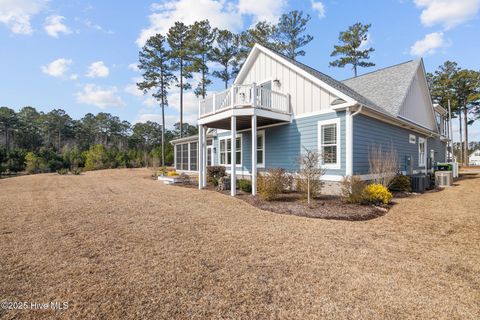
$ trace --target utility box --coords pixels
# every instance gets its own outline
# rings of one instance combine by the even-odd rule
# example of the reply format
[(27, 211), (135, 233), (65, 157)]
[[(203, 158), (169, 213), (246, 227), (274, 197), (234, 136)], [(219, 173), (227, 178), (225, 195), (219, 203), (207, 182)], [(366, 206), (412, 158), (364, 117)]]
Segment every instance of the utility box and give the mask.
[(413, 174), (412, 161), (412, 157), (410, 156), (405, 156), (405, 169), (406, 175), (411, 175)]
[(453, 172), (451, 171), (436, 171), (435, 174), (435, 185), (439, 187), (448, 187), (453, 185)]
[(412, 191), (418, 193), (423, 193), (426, 189), (428, 185), (427, 184), (427, 176), (425, 175), (412, 175), (411, 178), (412, 187)]

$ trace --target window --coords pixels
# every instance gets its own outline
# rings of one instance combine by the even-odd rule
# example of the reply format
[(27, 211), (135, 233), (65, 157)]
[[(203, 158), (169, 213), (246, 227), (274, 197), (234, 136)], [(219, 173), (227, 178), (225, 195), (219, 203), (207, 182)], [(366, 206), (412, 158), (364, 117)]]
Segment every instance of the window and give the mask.
[(327, 168), (336, 169), (340, 169), (340, 119), (334, 119), (330, 120), (318, 121), (319, 137), (319, 145), (318, 149), (322, 156), (322, 164)]
[(264, 158), (265, 152), (264, 154), (265, 146), (265, 133), (263, 132), (258, 132), (257, 137), (257, 150), (256, 148), (257, 156), (257, 165), (262, 166), (264, 166)]
[(176, 170), (191, 171), (198, 171), (198, 142), (192, 142), (188, 143), (179, 144), (175, 145), (175, 166)]
[(419, 138), (419, 150), (418, 148), (419, 156), (419, 166), (425, 166), (426, 160), (426, 142), (424, 138)]
[[(223, 165), (231, 165), (232, 161), (231, 156), (231, 140), (230, 138), (220, 139), (220, 164)], [(236, 147), (236, 165), (241, 165), (242, 161), (242, 143), (241, 136), (236, 138), (235, 149)]]
[(190, 144), (190, 171), (197, 171), (197, 158), (198, 152), (197, 147), (198, 143), (197, 142), (193, 142), (191, 143)]

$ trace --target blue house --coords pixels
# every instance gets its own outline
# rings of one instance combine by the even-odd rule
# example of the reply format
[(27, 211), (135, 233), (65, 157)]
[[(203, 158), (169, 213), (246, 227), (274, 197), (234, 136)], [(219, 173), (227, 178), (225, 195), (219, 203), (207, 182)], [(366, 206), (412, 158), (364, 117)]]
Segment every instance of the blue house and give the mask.
[(356, 175), (366, 180), (371, 179), (369, 172), (369, 150), (373, 145), (386, 150), (393, 147), (398, 156), (399, 170), (407, 174), (426, 172), (432, 162), (445, 162), (447, 153), (448, 129), (445, 109), (432, 103), (426, 79), (423, 60), (410, 61), (342, 81), (336, 80), (312, 68), (257, 44), (252, 49), (233, 84), (229, 89), (213, 94), (199, 102), (199, 112), (198, 117), (199, 135), (173, 141), (175, 148), (175, 166), (178, 171), (199, 174), (199, 188), (206, 187), (206, 167), (213, 165), (225, 166), (232, 179), (231, 195), (235, 195), (235, 180), (238, 176), (252, 179), (252, 194), (256, 194), (256, 177), (258, 172), (271, 168), (283, 168), (290, 172), (299, 171), (298, 158), (304, 148), (313, 149), (324, 155), (322, 166), (328, 170), (322, 179), (326, 181), (325, 193), (336, 193), (340, 182), (346, 176)]

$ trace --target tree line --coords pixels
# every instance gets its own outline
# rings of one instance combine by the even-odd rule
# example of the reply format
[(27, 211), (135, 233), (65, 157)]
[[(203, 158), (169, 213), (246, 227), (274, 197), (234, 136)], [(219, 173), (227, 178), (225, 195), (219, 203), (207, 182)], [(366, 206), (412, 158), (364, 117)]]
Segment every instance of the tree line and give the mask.
[[(132, 124), (108, 113), (101, 112), (95, 115), (90, 113), (78, 120), (72, 119), (63, 109), (55, 109), (47, 113), (37, 111), (34, 107), (27, 106), (17, 112), (7, 107), (0, 107), (0, 172), (17, 172), (25, 170), (27, 161), (32, 161), (36, 164), (32, 170), (40, 172), (79, 168), (96, 169), (124, 167), (159, 166), (162, 155), (161, 144), (162, 139), (161, 135), (162, 129), (160, 124), (150, 121), (143, 123)], [(168, 142), (180, 136), (180, 126), (177, 122), (172, 130), (165, 130), (165, 140), (167, 144), (164, 156), (166, 164), (172, 164), (174, 159), (173, 148)], [(196, 134), (197, 130), (195, 126), (184, 124), (184, 134), (191, 135)]]
[[(162, 114), (162, 128), (164, 128), (164, 117), (165, 109), (168, 105), (168, 94), (172, 86), (178, 87), (180, 92), (180, 128), (183, 128), (183, 98), (185, 90), (192, 90), (197, 97), (205, 98), (209, 87), (212, 83), (212, 78), (216, 78), (223, 83), (226, 90), (238, 73), (252, 47), (257, 43), (276, 51), (294, 60), (306, 54), (304, 47), (313, 40), (313, 36), (307, 33), (307, 25), (311, 17), (300, 11), (295, 10), (282, 15), (276, 23), (264, 21), (259, 22), (251, 28), (238, 34), (212, 27), (208, 20), (198, 21), (189, 26), (181, 22), (175, 22), (165, 35), (157, 34), (148, 39), (145, 45), (139, 53), (139, 62), (138, 67), (142, 72), (142, 80), (136, 86), (145, 93), (151, 94), (159, 103)], [(335, 46), (331, 56), (338, 58), (329, 64), (335, 67), (344, 67), (351, 64), (356, 77), (358, 67), (370, 67), (376, 65), (368, 61), (374, 48), (367, 48), (361, 49), (363, 44), (367, 41), (370, 24), (356, 23), (340, 34), (339, 39), (340, 44)], [(192, 84), (193, 73), (199, 75), (197, 82)], [(212, 68), (212, 63), (218, 67)], [(183, 135), (182, 129), (179, 136)]]
[(453, 145), (454, 149), (453, 152), (457, 157), (459, 163), (468, 164), (469, 151), (476, 145), (469, 144), (468, 135), (468, 127), (480, 118), (480, 72), (473, 70), (460, 68), (456, 62), (452, 61), (446, 61), (441, 65), (432, 73), (427, 73), (427, 79), (430, 89), (433, 101), (440, 104), (443, 107), (447, 109), (449, 104), (452, 112), (452, 116), (458, 118), (459, 136), (459, 144)]

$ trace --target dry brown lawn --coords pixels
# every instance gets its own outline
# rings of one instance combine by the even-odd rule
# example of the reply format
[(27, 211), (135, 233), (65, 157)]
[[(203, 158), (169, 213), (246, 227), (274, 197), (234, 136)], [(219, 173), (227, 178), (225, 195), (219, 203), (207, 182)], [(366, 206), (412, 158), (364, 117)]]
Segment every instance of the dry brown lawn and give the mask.
[(68, 302), (69, 307), (66, 311), (0, 310), (1, 319), (205, 319), (394, 319), (417, 318), (428, 319), (480, 319), (480, 178), (471, 176), (450, 189), (417, 197), (404, 199), (383, 217), (367, 221), (355, 222), (315, 219), (264, 212), (242, 201), (214, 192), (167, 186), (147, 178), (149, 170), (107, 170), (72, 176), (45, 174), (0, 180), (0, 301)]

